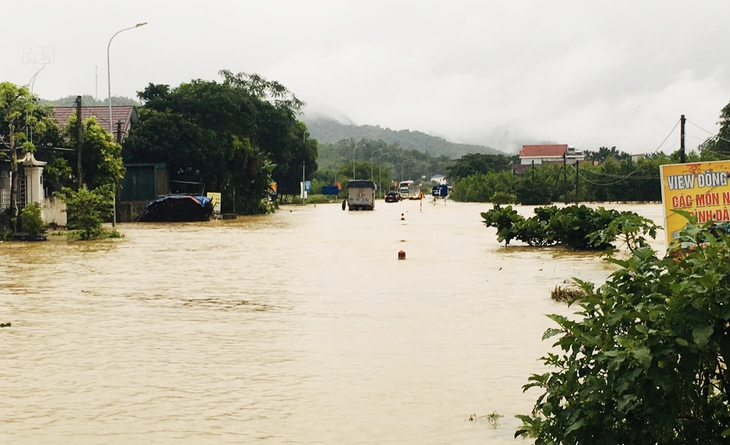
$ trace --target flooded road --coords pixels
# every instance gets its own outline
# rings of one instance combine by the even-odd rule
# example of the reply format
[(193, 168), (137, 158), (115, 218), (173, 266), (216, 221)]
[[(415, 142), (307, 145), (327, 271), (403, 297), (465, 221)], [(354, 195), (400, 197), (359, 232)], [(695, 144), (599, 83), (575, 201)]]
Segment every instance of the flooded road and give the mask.
[[(478, 213), (492, 208), (489, 204), (425, 203), (410, 201), (388, 204), (379, 201), (374, 212), (343, 212), (338, 204), (282, 208), (277, 214), (205, 223), (175, 224), (120, 224), (124, 239), (89, 242), (0, 243), (0, 322), (11, 322), (13, 327), (0, 329), (0, 442), (19, 444), (430, 444), (514, 444), (515, 414), (529, 414), (538, 393), (520, 390), (532, 372), (544, 372), (538, 360), (551, 346), (540, 340), (544, 330), (553, 325), (544, 314), (574, 312), (550, 299), (550, 290), (571, 276), (600, 283), (613, 269), (594, 253), (567, 253), (560, 249), (505, 248), (497, 243), (494, 228), (485, 228)], [(661, 223), (661, 205), (605, 207), (634, 210)], [(484, 418), (469, 422), (470, 415), (484, 416), (494, 412), (503, 416), (494, 426)], [(407, 261), (397, 261), (398, 250), (406, 251)]]

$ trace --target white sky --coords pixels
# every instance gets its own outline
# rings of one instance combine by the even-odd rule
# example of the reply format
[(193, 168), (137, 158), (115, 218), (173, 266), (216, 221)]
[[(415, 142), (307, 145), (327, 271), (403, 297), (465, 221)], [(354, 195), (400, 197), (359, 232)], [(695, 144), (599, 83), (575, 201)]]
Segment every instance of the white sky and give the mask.
[(688, 119), (686, 145), (691, 150), (710, 135), (700, 128), (716, 133), (719, 112), (730, 100), (730, 0), (623, 0), (604, 1), (568, 0), (430, 0), (282, 0), (232, 1), (146, 0), (142, 1), (39, 0), (3, 2), (0, 47), (0, 80), (26, 85), (42, 65), (29, 63), (27, 48), (51, 47), (55, 60), (37, 75), (33, 91), (46, 99), (85, 94), (107, 97), (106, 45), (115, 32), (143, 21), (150, 24), (116, 35), (111, 46), (112, 95), (133, 97), (150, 82), (177, 86), (192, 79), (219, 80), (218, 70), (255, 73), (283, 84), (314, 109), (335, 111), (360, 124), (421, 131), (457, 142), (484, 144), (513, 153), (523, 143), (556, 142), (591, 150), (610, 145), (631, 153), (653, 152), (670, 135), (660, 150), (668, 153), (679, 148), (679, 129), (670, 132), (683, 113)]

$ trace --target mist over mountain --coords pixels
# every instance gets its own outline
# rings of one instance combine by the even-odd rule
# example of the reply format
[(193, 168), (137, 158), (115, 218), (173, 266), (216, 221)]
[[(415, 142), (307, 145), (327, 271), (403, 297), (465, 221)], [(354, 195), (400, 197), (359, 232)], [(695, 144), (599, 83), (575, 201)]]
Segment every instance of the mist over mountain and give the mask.
[(343, 115), (334, 116), (328, 112), (314, 111), (307, 110), (301, 117), (302, 121), (306, 124), (312, 137), (316, 138), (322, 143), (335, 144), (341, 140), (351, 138), (357, 141), (363, 139), (380, 140), (388, 144), (397, 144), (405, 150), (419, 150), (436, 157), (444, 155), (455, 160), (469, 153), (494, 154), (506, 154), (501, 151), (487, 146), (449, 142), (443, 138), (429, 135), (420, 131), (400, 130), (396, 131), (389, 128), (383, 128), (377, 125), (355, 125), (350, 119)]

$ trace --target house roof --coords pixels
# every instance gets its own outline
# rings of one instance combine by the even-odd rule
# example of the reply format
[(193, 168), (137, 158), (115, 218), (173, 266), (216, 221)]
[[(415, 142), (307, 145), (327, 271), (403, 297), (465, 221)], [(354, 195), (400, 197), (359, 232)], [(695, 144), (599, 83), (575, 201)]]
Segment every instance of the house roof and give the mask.
[(523, 145), (523, 147), (519, 154), (520, 157), (561, 157), (568, 151), (568, 144), (553, 144), (551, 145)]
[[(125, 134), (129, 129), (131, 124), (136, 122), (138, 118), (136, 108), (132, 105), (122, 105), (116, 106), (112, 105), (112, 120), (115, 124), (113, 129), (110, 130), (109, 121), (109, 106), (82, 106), (81, 114), (83, 120), (87, 119), (93, 115), (101, 127), (106, 129), (113, 134), (116, 132), (116, 122), (122, 122), (122, 130)], [(76, 113), (76, 106), (57, 106), (53, 108), (53, 114), (62, 128), (68, 125), (70, 117)]]

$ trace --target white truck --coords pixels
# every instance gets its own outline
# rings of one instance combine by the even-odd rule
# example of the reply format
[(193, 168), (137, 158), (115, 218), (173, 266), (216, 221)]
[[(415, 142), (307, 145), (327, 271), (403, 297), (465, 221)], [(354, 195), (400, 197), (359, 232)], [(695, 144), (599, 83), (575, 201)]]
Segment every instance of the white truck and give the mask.
[(349, 210), (373, 210), (375, 202), (375, 192), (377, 187), (375, 182), (367, 180), (350, 180), (348, 183), (348, 195), (347, 202)]

